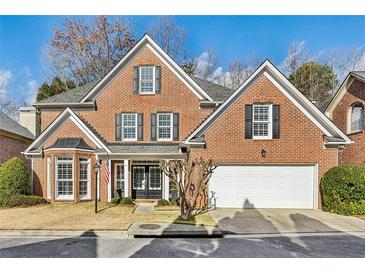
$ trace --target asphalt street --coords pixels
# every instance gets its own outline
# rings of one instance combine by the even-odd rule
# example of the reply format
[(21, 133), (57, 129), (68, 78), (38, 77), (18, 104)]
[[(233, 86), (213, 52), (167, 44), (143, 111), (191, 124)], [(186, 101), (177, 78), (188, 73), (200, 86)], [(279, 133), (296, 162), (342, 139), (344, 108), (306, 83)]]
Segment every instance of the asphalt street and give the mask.
[(42, 237), (30, 238), (0, 238), (0, 257), (12, 257), (21, 258), (25, 257), (38, 258), (84, 258), (107, 257), (135, 257), (152, 258), (183, 257), (192, 258), (199, 257), (203, 258), (214, 257), (243, 258), (254, 257), (261, 258), (265, 257), (270, 258), (343, 257), (365, 257), (365, 234), (354, 235), (346, 234), (321, 234), (323, 235), (269, 236), (254, 236), (246, 237), (237, 235), (227, 236), (223, 238), (146, 238), (133, 239), (113, 238), (78, 237), (62, 238), (46, 238)]

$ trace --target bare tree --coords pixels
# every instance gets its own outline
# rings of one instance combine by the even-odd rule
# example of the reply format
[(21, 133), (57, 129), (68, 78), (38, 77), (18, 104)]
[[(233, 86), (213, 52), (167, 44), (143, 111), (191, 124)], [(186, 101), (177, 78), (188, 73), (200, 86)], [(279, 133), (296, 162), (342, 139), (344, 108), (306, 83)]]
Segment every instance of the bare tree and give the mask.
[(185, 47), (186, 37), (187, 36), (185, 28), (176, 24), (173, 16), (160, 16), (158, 20), (150, 27), (148, 32), (150, 33), (152, 37), (170, 57), (174, 59), (176, 62), (180, 63), (185, 60), (186, 55), (186, 51)]
[(7, 91), (7, 87), (9, 79), (10, 81), (11, 75), (10, 71), (1, 71), (0, 69), (0, 110), (15, 120), (19, 119), (18, 107), (19, 108), (18, 104), (8, 96)]
[(99, 16), (90, 18), (83, 18), (69, 17), (62, 21), (59, 27), (53, 30), (53, 36), (46, 46), (43, 54), (47, 69), (51, 69), (52, 77), (57, 76), (62, 80), (72, 80), (78, 84), (84, 84), (88, 82), (102, 78), (108, 71), (112, 69), (125, 53), (133, 46), (135, 42), (133, 30), (133, 24), (128, 20), (123, 18), (113, 21), (107, 16)]
[[(205, 160), (202, 158), (189, 161), (183, 160), (160, 161), (160, 166), (169, 179), (170, 183), (172, 183), (179, 192), (179, 204), (181, 212), (181, 218), (185, 220), (189, 220), (195, 215), (205, 211), (209, 206), (207, 194), (208, 188), (208, 182), (216, 167), (211, 160)], [(203, 199), (203, 203), (202, 206), (198, 206), (199, 199)]]
[(283, 66), (283, 70), (284, 72), (287, 76), (291, 74), (295, 71), (305, 63), (309, 61), (310, 57), (310, 53), (308, 48), (306, 46), (304, 41), (300, 42), (296, 41), (294, 41), (289, 49), (287, 57), (284, 59)]
[(196, 64), (195, 76), (197, 76), (205, 80), (214, 78), (214, 73), (218, 67), (218, 58), (214, 50), (210, 48), (205, 52), (204, 52), (196, 59), (197, 65)]

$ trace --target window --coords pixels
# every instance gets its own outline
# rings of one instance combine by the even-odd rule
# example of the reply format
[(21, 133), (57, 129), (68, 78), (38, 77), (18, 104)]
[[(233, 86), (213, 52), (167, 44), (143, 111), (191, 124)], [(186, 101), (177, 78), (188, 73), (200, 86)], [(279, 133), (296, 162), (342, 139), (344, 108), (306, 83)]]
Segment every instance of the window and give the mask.
[(56, 189), (57, 199), (73, 199), (73, 158), (68, 156), (60, 156), (56, 158)]
[(122, 114), (122, 136), (123, 140), (136, 141), (137, 139), (137, 115), (136, 113), (133, 113), (129, 114)]
[(155, 91), (155, 67), (151, 66), (141, 66), (140, 68), (139, 66), (140, 72), (139, 74), (140, 76), (139, 82), (140, 81), (139, 85), (140, 89), (139, 92), (142, 94), (153, 94)]
[(157, 139), (160, 140), (171, 141), (172, 139), (172, 113), (158, 113), (157, 116)]
[(79, 191), (80, 199), (90, 199), (90, 160), (87, 158), (80, 158), (79, 161)]
[(161, 169), (158, 167), (149, 167), (149, 190), (161, 190)]
[(354, 132), (361, 131), (364, 129), (364, 105), (361, 103), (357, 103), (353, 105), (350, 110), (350, 132)]
[(272, 137), (272, 123), (271, 121), (272, 105), (253, 105), (253, 129), (252, 133), (253, 139), (271, 139)]
[(115, 191), (117, 196), (117, 190), (120, 189), (121, 191), (121, 195), (124, 196), (124, 184), (125, 180), (124, 169), (124, 165), (122, 164), (116, 164), (115, 167)]

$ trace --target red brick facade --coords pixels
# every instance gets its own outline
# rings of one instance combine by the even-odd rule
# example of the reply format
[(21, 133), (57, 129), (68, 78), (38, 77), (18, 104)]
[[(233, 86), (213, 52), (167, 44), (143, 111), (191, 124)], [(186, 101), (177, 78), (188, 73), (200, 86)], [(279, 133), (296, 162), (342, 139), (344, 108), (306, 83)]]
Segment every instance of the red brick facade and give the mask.
[(31, 140), (27, 140), (24, 138), (19, 137), (15, 136), (12, 134), (1, 133), (0, 136), (0, 165), (7, 160), (13, 157), (17, 157), (23, 160), (28, 167), (30, 168), (30, 160), (27, 160), (22, 153), (32, 142)]
[(348, 123), (349, 115), (352, 106), (356, 103), (361, 103), (365, 106), (365, 83), (362, 82), (356, 79), (354, 80), (347, 90), (342, 99), (334, 109), (332, 113), (332, 119), (334, 122), (343, 132), (347, 133), (348, 137), (355, 143), (349, 145), (339, 153), (339, 160), (341, 164), (361, 164), (365, 165), (365, 131), (363, 130), (359, 132), (353, 133), (349, 133), (349, 127)]
[[(206, 149), (202, 150), (193, 150), (189, 156), (194, 157), (212, 158), (217, 164), (238, 163), (262, 163), (261, 151), (263, 148), (267, 152), (263, 163), (277, 164), (306, 163), (319, 164), (319, 179), (330, 168), (337, 165), (337, 149), (326, 149), (323, 144), (323, 134), (319, 128), (315, 125), (280, 91), (264, 76), (261, 76), (249, 89), (246, 93), (242, 96), (220, 117), (216, 121), (205, 133), (206, 145)], [(243, 119), (245, 110), (245, 104), (254, 104), (261, 103), (280, 104), (281, 111), (280, 139), (262, 140), (245, 139), (245, 124)]]
[[(330, 168), (337, 165), (338, 148), (328, 149), (324, 147), (323, 132), (314, 124), (265, 76), (261, 76), (255, 83), (250, 86), (248, 91), (235, 102), (205, 133), (206, 149), (191, 149), (190, 157), (198, 157), (211, 158), (217, 163), (262, 163), (260, 151), (264, 148), (268, 153), (263, 163), (289, 164), (293, 163), (308, 164), (319, 164), (319, 178)], [(143, 140), (131, 143), (157, 143), (151, 140), (151, 113), (160, 112), (179, 112), (179, 140), (173, 143), (181, 143), (215, 110), (211, 108), (200, 108), (200, 101), (196, 95), (148, 47), (143, 47), (96, 98), (96, 110), (81, 111), (77, 112), (89, 124), (109, 143), (122, 143), (116, 140), (115, 131), (115, 114), (123, 112), (135, 112), (144, 114), (143, 133)], [(281, 108), (281, 118), (280, 139), (274, 140), (252, 140), (245, 139), (244, 116), (244, 104), (263, 103), (280, 104)], [(141, 95), (132, 93), (132, 67), (145, 64), (152, 64), (161, 67), (161, 94)], [(34, 193), (46, 196), (46, 177), (47, 156), (54, 163), (55, 155), (69, 155), (77, 158), (86, 153), (71, 151), (49, 151), (44, 153), (43, 158), (33, 158), (34, 180)], [(96, 145), (69, 119), (42, 147), (46, 148), (51, 145), (60, 137), (81, 137), (89, 145), (95, 149)], [(43, 132), (62, 111), (41, 109), (41, 129)], [(100, 189), (102, 201), (107, 199), (107, 186), (104, 182), (105, 161), (103, 161)], [(95, 177), (91, 171), (91, 198), (93, 194)], [(74, 190), (78, 192), (78, 178), (74, 182)], [(111, 169), (112, 182), (114, 179), (114, 160)], [(54, 164), (50, 179), (54, 183)], [(92, 160), (92, 165), (95, 161), (95, 156), (87, 154)], [(54, 184), (52, 184), (52, 201), (54, 201)], [(77, 160), (74, 174), (78, 174)], [(130, 188), (131, 179), (129, 174), (129, 187)], [(75, 201), (80, 200), (76, 194)]]

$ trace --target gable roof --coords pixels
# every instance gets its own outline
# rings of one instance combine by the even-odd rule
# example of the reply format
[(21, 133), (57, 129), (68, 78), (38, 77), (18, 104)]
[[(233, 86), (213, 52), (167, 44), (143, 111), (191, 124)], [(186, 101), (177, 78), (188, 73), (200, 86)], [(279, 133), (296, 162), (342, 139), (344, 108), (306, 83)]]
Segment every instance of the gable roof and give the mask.
[(191, 91), (201, 100), (214, 101), (197, 83), (192, 80), (189, 76), (179, 65), (175, 63), (172, 58), (159, 47), (148, 34), (145, 34), (136, 44), (117, 64), (109, 73), (105, 76), (81, 99), (81, 103), (93, 100), (97, 97), (99, 93), (103, 91), (109, 84), (119, 73), (133, 57), (135, 54), (145, 46), (151, 50), (162, 61), (184, 84), (188, 86)]
[(354, 79), (356, 79), (364, 83), (365, 83), (365, 71), (351, 71), (346, 77), (338, 89), (334, 94), (328, 103), (323, 109), (322, 111), (328, 116), (330, 116), (333, 110), (341, 100), (342, 98), (345, 94), (348, 88), (352, 83)]
[(334, 124), (331, 120), (327, 117), (316, 107), (298, 90), (292, 85), (289, 81), (269, 60), (265, 60), (256, 70), (235, 92), (230, 95), (228, 99), (215, 110), (192, 134), (188, 136), (184, 142), (186, 144), (193, 143), (192, 140), (203, 136), (207, 129), (244, 94), (248, 89), (261, 75), (265, 75), (283, 94), (307, 116), (315, 125), (321, 129), (325, 136), (340, 138), (344, 144), (350, 144), (351, 140), (338, 128)]
[(33, 140), (35, 139), (35, 136), (26, 128), (22, 126), (14, 120), (8, 116), (2, 111), (0, 109), (0, 130), (1, 130), (18, 135), (19, 136), (24, 137), (28, 139)]
[(80, 117), (69, 108), (66, 108), (41, 134), (24, 152), (25, 155), (37, 155), (41, 153), (41, 149), (44, 144), (54, 133), (58, 129), (69, 119), (75, 123), (88, 137), (95, 144), (97, 148), (101, 148), (110, 153), (110, 151), (104, 141), (91, 129), (87, 125)]
[[(75, 103), (80, 103), (81, 99), (85, 97), (98, 83), (99, 81), (97, 80), (86, 84), (53, 96), (49, 97), (34, 104), (34, 106), (45, 105), (50, 104), (51, 105), (57, 104), (61, 104), (65, 105)], [(213, 100), (217, 102), (221, 102), (225, 100), (229, 95), (233, 93), (233, 90), (223, 86), (214, 83), (207, 80), (205, 80), (192, 76), (191, 75), (191, 79), (205, 91)]]

